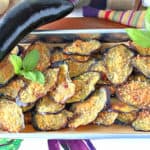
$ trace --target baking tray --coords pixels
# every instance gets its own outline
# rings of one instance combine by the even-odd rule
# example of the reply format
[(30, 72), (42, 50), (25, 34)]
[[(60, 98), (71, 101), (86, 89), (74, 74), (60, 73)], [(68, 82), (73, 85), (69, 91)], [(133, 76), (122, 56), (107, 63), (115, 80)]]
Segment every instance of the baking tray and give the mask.
[[(20, 139), (29, 138), (34, 138), (55, 139), (90, 139), (111, 138), (150, 138), (150, 132), (140, 132), (134, 131), (131, 127), (127, 126), (113, 125), (109, 127), (101, 126), (97, 126), (93, 125), (83, 126), (76, 129), (68, 129), (68, 128), (61, 130), (58, 131), (42, 132), (34, 130), (32, 126), (30, 125), (26, 125), (26, 128), (20, 133), (14, 133), (0, 132), (0, 138), (22, 138)], [(126, 42), (130, 39), (129, 38), (126, 33), (125, 30), (121, 29), (91, 29), (89, 30), (56, 30), (50, 31), (51, 30), (46, 31), (44, 30), (39, 31), (35, 31), (30, 34), (23, 39), (20, 43), (25, 45), (33, 42), (39, 40), (40, 40), (51, 43), (48, 45), (53, 45), (57, 46), (59, 44), (68, 43), (73, 41), (77, 39), (97, 39), (105, 43)]]

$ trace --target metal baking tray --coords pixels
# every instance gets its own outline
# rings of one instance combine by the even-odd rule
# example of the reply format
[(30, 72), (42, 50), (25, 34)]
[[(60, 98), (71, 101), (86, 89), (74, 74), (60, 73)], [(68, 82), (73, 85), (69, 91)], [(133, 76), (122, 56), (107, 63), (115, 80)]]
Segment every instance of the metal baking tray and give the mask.
[[(80, 127), (76, 129), (68, 129), (68, 128), (61, 130), (57, 131), (43, 132), (37, 131), (33, 129), (32, 125), (26, 125), (26, 128), (20, 133), (14, 133), (0, 132), (0, 137), (7, 138), (20, 138), (22, 139), (27, 138), (31, 138), (58, 139), (90, 139), (111, 138), (150, 138), (150, 132), (138, 132), (133, 129), (129, 126), (127, 126), (113, 125), (109, 127), (101, 126), (89, 125)], [(28, 44), (38, 40), (40, 40), (51, 43), (49, 44), (57, 46), (59, 44), (68, 43), (73, 41), (77, 39), (97, 39), (105, 43), (111, 43), (110, 46), (113, 43), (126, 42), (130, 39), (129, 38), (126, 33), (125, 30), (121, 29), (88, 29), (85, 30), (56, 30), (50, 31), (51, 30), (46, 31), (44, 30), (39, 31), (35, 31), (30, 34), (23, 39), (20, 43), (21, 44)]]

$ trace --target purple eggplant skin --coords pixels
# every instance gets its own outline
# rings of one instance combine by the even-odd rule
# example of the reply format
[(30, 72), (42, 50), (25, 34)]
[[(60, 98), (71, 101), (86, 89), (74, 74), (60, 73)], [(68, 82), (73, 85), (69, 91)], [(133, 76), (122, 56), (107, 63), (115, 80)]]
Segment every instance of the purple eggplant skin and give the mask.
[(74, 7), (73, 3), (67, 0), (24, 0), (20, 2), (6, 13), (1, 19), (0, 22), (0, 33), (1, 31), (0, 38), (0, 60), (2, 60), (25, 35), (29, 33), (36, 28), (47, 23), (57, 20), (65, 16), (71, 12), (74, 8)]

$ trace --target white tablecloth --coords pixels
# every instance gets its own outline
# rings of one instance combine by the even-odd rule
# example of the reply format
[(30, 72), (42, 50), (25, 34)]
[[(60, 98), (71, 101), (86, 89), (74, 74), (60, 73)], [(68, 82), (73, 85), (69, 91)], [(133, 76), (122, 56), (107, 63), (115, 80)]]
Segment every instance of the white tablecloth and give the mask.
[[(92, 141), (95, 146), (97, 150), (149, 150), (150, 148), (150, 139), (103, 139), (99, 140), (92, 140)], [(22, 143), (20, 149), (18, 150), (48, 150), (47, 141), (48, 140), (38, 139), (25, 139)], [(78, 146), (77, 149), (78, 150)]]

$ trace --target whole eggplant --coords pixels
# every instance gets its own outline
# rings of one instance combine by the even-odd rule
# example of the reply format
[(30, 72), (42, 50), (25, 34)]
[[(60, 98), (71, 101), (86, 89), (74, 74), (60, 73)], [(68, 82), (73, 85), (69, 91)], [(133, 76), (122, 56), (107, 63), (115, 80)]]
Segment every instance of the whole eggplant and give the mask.
[(74, 6), (72, 2), (67, 0), (23, 0), (20, 2), (6, 13), (0, 20), (0, 60), (2, 60), (13, 48), (24, 36), (36, 28), (44, 24), (54, 21), (63, 17), (70, 13), (74, 8)]

